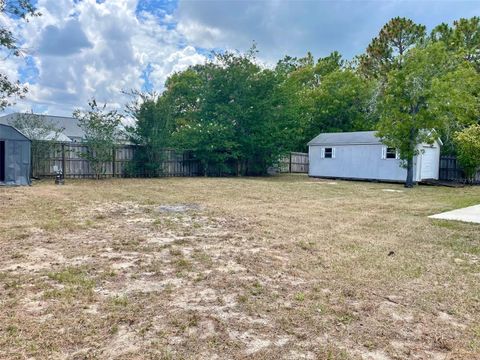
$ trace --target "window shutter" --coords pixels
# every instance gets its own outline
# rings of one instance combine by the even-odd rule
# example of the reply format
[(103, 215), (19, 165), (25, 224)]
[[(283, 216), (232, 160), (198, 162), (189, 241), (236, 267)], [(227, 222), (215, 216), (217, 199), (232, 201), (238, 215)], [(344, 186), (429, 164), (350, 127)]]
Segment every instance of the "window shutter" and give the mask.
[(383, 146), (382, 149), (381, 159), (386, 159), (386, 157), (387, 147), (385, 146)]
[(337, 149), (333, 148), (332, 149), (332, 157), (334, 160), (335, 156), (335, 150)]
[(320, 158), (321, 156), (321, 158), (325, 158), (325, 148), (322, 147), (321, 150)]
[(396, 157), (394, 158), (399, 159), (400, 159), (400, 153), (398, 149), (396, 149)]

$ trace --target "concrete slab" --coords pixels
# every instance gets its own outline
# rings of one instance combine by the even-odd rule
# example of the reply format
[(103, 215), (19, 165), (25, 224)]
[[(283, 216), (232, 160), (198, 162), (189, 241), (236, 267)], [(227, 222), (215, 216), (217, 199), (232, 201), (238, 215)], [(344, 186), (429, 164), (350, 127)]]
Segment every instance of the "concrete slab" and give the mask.
[(429, 218), (437, 219), (452, 220), (467, 222), (478, 223), (480, 224), (480, 205), (472, 206), (442, 213), (434, 215), (429, 216)]

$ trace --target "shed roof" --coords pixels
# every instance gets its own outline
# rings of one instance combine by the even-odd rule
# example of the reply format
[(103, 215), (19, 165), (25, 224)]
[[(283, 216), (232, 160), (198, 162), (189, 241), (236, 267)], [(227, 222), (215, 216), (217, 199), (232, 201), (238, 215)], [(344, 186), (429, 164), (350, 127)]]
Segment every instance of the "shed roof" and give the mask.
[(375, 136), (376, 131), (359, 131), (357, 132), (352, 132), (322, 133), (310, 141), (307, 145), (340, 145), (363, 144), (382, 144), (379, 138)]
[(0, 140), (7, 140), (26, 141), (30, 141), (28, 138), (15, 128), (13, 126), (2, 124), (0, 124)]

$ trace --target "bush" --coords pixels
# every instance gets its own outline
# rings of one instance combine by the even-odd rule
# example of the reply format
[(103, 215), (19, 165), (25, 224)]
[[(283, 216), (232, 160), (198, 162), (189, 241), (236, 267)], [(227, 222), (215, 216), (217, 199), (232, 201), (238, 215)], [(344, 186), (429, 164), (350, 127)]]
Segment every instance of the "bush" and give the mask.
[(464, 170), (466, 178), (468, 182), (473, 182), (477, 173), (480, 168), (480, 124), (475, 124), (460, 131), (455, 134), (454, 140), (457, 150), (457, 158)]

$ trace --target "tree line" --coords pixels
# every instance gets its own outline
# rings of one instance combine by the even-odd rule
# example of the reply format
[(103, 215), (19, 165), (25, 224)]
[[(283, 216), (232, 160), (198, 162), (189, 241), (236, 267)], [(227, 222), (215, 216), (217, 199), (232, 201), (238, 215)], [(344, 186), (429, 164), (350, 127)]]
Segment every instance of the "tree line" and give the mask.
[(337, 51), (317, 60), (309, 53), (303, 58), (284, 56), (273, 69), (259, 65), (255, 45), (245, 54), (228, 52), (217, 54), (204, 64), (192, 66), (169, 77), (161, 94), (143, 94), (129, 109), (137, 124), (130, 129), (132, 140), (143, 147), (138, 154), (137, 165), (153, 177), (161, 171), (159, 149), (167, 147), (192, 151), (203, 166), (205, 174), (212, 168), (222, 167), (225, 173), (245, 175), (260, 175), (284, 153), (290, 151), (305, 151), (307, 142), (320, 133), (368, 130), (377, 130), (384, 143), (399, 150), (402, 161), (408, 170), (407, 185), (411, 186), (413, 179), (413, 158), (417, 153), (417, 145), (424, 142), (433, 143), (438, 137), (444, 141), (443, 153), (458, 154), (469, 176), (480, 167), (480, 159), (472, 149), (479, 149), (480, 138), (466, 135), (478, 133), (479, 120), (480, 62), (480, 18), (461, 19), (450, 25), (441, 23), (428, 34), (425, 27), (409, 19), (397, 17), (390, 20), (368, 46), (364, 53), (347, 62)]
[[(480, 166), (479, 92), (480, 88), (480, 17), (457, 20), (452, 25), (441, 23), (428, 34), (426, 27), (409, 19), (397, 17), (385, 24), (363, 53), (348, 61), (337, 51), (316, 60), (310, 52), (301, 58), (286, 56), (273, 67), (262, 66), (257, 59), (258, 54), (255, 43), (247, 53), (229, 52), (217, 53), (204, 63), (173, 74), (167, 79), (163, 93), (130, 92), (136, 99), (126, 106), (126, 112), (136, 120), (135, 125), (126, 129), (128, 140), (139, 145), (130, 172), (150, 176), (161, 175), (162, 149), (169, 147), (189, 152), (200, 162), (203, 174), (261, 175), (284, 154), (290, 151), (306, 151), (308, 141), (322, 132), (336, 132), (374, 130), (386, 145), (397, 149), (407, 172), (406, 186), (413, 184), (413, 159), (421, 142), (432, 143), (439, 138), (443, 139), (443, 153), (457, 155), (468, 177), (472, 178)], [(116, 140), (122, 117), (118, 111), (109, 111), (92, 100), (87, 111), (74, 110), (92, 151), (85, 155), (93, 163), (100, 163)], [(10, 105), (12, 96), (24, 97), (26, 89), (0, 73), (0, 110)], [(25, 20), (30, 16), (40, 16), (30, 1), (11, 0), (0, 11)], [(16, 57), (21, 51), (9, 29), (0, 29), (1, 45)]]

